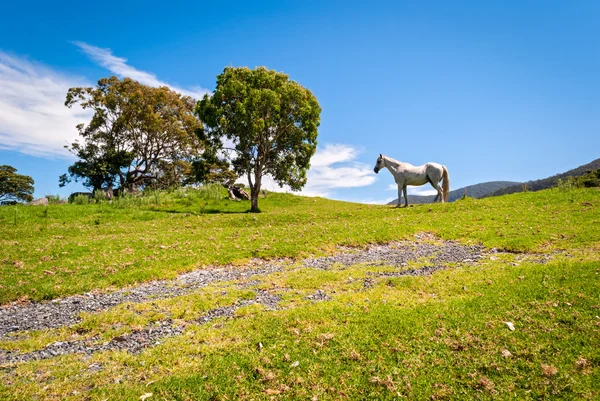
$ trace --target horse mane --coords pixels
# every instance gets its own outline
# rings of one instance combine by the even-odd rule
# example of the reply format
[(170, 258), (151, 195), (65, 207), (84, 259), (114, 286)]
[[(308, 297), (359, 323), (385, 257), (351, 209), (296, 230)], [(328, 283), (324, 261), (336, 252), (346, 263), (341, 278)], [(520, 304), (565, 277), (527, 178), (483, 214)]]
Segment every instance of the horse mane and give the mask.
[(399, 164), (401, 164), (403, 163), (399, 161), (388, 156), (384, 155), (383, 154), (383, 158), (388, 161)]

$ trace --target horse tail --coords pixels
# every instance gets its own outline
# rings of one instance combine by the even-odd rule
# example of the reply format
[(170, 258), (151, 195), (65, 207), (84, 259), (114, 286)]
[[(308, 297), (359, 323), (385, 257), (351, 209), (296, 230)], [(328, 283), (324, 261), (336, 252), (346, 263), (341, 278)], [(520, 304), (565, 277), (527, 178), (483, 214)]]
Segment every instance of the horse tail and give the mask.
[(443, 193), (443, 198), (444, 202), (448, 202), (449, 196), (449, 189), (450, 185), (449, 174), (447, 169), (446, 166), (442, 166), (443, 168), (443, 176), (442, 174), (443, 183), (442, 187)]

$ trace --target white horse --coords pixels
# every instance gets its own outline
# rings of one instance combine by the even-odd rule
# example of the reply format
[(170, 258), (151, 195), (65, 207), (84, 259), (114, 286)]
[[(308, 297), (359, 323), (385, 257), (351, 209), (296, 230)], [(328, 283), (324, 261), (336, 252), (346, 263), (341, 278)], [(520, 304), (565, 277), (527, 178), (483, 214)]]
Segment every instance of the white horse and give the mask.
[[(437, 163), (430, 163), (420, 166), (414, 166), (408, 163), (404, 163), (380, 154), (373, 171), (377, 174), (382, 168), (387, 168), (394, 177), (394, 179), (398, 186), (398, 202), (397, 207), (400, 207), (402, 191), (403, 192), (405, 201), (405, 207), (408, 207), (407, 189), (407, 185), (416, 186), (424, 185), (428, 182), (437, 190), (437, 194), (433, 202), (440, 200), (444, 202), (448, 201), (449, 191), (449, 175), (446, 167)], [(440, 188), (440, 183), (443, 178), (443, 184)]]

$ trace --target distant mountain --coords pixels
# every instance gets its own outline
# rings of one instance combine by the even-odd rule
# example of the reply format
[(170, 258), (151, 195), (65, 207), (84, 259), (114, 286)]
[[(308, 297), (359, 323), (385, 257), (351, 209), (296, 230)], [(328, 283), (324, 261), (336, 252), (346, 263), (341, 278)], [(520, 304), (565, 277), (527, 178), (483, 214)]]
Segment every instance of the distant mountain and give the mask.
[(491, 193), (484, 195), (483, 197), (504, 195), (513, 193), (522, 192), (524, 184), (526, 183), (527, 191), (537, 191), (554, 187), (556, 187), (559, 179), (564, 179), (570, 176), (574, 177), (578, 177), (583, 175), (589, 171), (600, 169), (600, 158), (589, 163), (563, 173), (542, 179), (533, 181), (529, 181), (525, 183), (517, 183), (517, 184), (495, 190)]
[[(449, 201), (452, 202), (463, 197), (466, 189), (466, 195), (473, 198), (481, 198), (501, 189), (521, 184), (517, 182), (507, 181), (491, 181), (493, 182), (488, 182), (476, 184), (450, 191)], [(409, 204), (419, 204), (432, 203), (436, 195), (427, 196), (417, 195), (408, 195)], [(387, 204), (397, 204), (397, 199)]]

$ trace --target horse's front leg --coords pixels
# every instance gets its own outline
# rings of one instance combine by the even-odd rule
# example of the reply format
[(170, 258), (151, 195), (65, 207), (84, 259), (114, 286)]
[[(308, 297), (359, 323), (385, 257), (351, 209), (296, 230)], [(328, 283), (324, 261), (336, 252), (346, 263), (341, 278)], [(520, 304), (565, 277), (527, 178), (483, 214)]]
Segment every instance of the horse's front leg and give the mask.
[(405, 185), (407, 184), (403, 185), (403, 191), (405, 202), (405, 207), (408, 207), (408, 203), (407, 190), (407, 185)]
[(399, 184), (398, 184), (398, 200), (396, 208), (400, 208), (401, 207), (402, 191), (403, 185)]

